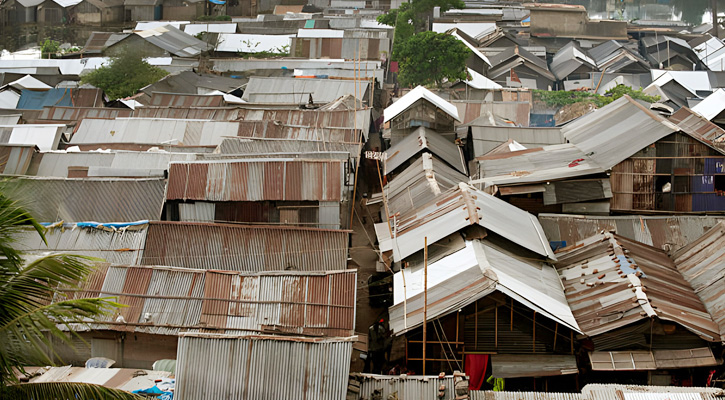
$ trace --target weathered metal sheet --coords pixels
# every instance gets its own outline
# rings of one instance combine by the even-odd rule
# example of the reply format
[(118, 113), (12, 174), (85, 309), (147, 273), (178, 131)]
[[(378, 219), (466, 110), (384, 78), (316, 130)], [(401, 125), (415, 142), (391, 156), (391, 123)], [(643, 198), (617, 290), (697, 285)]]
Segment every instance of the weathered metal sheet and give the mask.
[(361, 147), (359, 143), (348, 143), (324, 142), (313, 140), (277, 139), (243, 138), (225, 138), (217, 148), (215, 152), (222, 155), (233, 154), (252, 155), (259, 154), (307, 152), (345, 152), (350, 154), (353, 158), (357, 158), (359, 152)]
[(336, 160), (266, 159), (262, 160), (239, 160), (180, 163), (172, 162), (169, 171), (169, 187), (166, 200), (246, 201), (342, 201), (345, 196), (343, 189), (346, 176), (346, 170), (343, 162)]
[(673, 255), (677, 268), (693, 288), (719, 326), (720, 339), (725, 342), (725, 247), (723, 243), (725, 236), (725, 222), (720, 222), (711, 229), (705, 233), (702, 237), (679, 250)]
[(190, 268), (215, 269), (253, 272), (291, 270), (308, 271), (333, 270), (342, 270), (347, 268), (347, 259), (348, 231), (276, 226), (251, 226), (201, 223), (152, 222), (149, 227), (149, 231), (141, 265), (166, 265)]
[(391, 246), (380, 238), (381, 245), (392, 247), (395, 261), (399, 261), (423, 248), (424, 237), (428, 238), (428, 243), (433, 243), (467, 226), (477, 224), (498, 234), (518, 245), (549, 258), (555, 258), (553, 253), (544, 235), (543, 230), (534, 216), (499, 199), (464, 183), (437, 196), (434, 201), (403, 214), (395, 220), (394, 232), (397, 232), (395, 246)]
[(592, 400), (610, 400), (623, 398), (629, 400), (664, 400), (668, 398), (675, 400), (716, 400), (722, 393), (722, 389), (714, 387), (691, 387), (669, 386), (647, 386), (633, 385), (611, 384), (587, 384), (581, 389), (583, 399)]
[(718, 327), (693, 289), (677, 270), (672, 260), (661, 250), (607, 232), (590, 237), (557, 251), (557, 265), (571, 309), (583, 333), (589, 336), (595, 336), (621, 328), (629, 324), (655, 317), (677, 323), (707, 341), (719, 341)]
[(151, 94), (148, 106), (163, 107), (179, 107), (183, 108), (210, 107), (221, 107), (225, 105), (223, 95), (202, 95), (190, 94), (162, 93), (155, 92)]
[(708, 230), (725, 218), (716, 216), (601, 216), (562, 215), (558, 214), (539, 214), (539, 220), (549, 241), (563, 241), (570, 244), (604, 231), (614, 231), (619, 235), (672, 253), (698, 239)]
[(164, 194), (166, 183), (164, 179), (66, 179), (25, 177), (6, 180), (4, 189), (10, 193), (17, 199), (26, 203), (27, 208), (38, 221), (47, 222), (63, 221), (68, 222), (96, 221), (101, 222), (127, 222), (143, 220), (160, 220), (164, 199)]
[(399, 400), (412, 400), (433, 399), (438, 398), (439, 389), (441, 385), (445, 385), (447, 398), (453, 397), (454, 384), (454, 380), (453, 376), (449, 375), (442, 379), (437, 376), (408, 376), (404, 378), (397, 376), (366, 374), (351, 374), (350, 380), (359, 381), (360, 387), (359, 399), (371, 399), (375, 391), (381, 392), (381, 398), (386, 399), (393, 396)]
[[(516, 392), (510, 391), (506, 392), (488, 391), (471, 391), (469, 393), (471, 400), (589, 400), (587, 397), (580, 393), (562, 393), (540, 392)], [(613, 397), (607, 400), (613, 400), (616, 398)]]
[[(180, 336), (177, 354), (176, 385), (175, 396), (180, 400), (198, 400), (228, 398), (244, 400), (309, 399), (336, 400), (345, 398), (347, 391), (349, 368), (352, 349), (352, 338), (342, 338), (319, 340), (256, 336), (209, 336), (185, 334)], [(277, 384), (282, 367), (284, 371), (284, 384)]]
[(326, 79), (302, 79), (282, 77), (259, 77), (251, 76), (241, 99), (253, 103), (276, 104), (307, 104), (311, 96), (313, 102), (317, 104), (328, 103), (346, 95), (354, 95), (358, 98), (365, 98), (369, 96), (370, 80), (358, 81)]
[(0, 173), (7, 175), (25, 175), (28, 171), (33, 155), (38, 152), (36, 146), (32, 144), (28, 145), (18, 145), (2, 144), (0, 147)]
[(74, 297), (96, 297), (100, 295), (117, 297), (119, 302), (127, 306), (93, 324), (92, 329), (132, 331), (176, 336), (179, 332), (200, 331), (221, 333), (276, 334), (293, 334), (316, 337), (347, 336), (354, 333), (357, 272), (353, 270), (308, 272), (246, 273), (230, 271), (217, 271), (159, 266), (129, 266), (101, 264)]
[[(725, 139), (725, 131), (717, 125), (690, 109), (686, 107), (681, 107), (676, 113), (669, 117), (669, 121), (678, 125), (682, 131), (698, 140), (703, 142), (711, 146), (721, 145)], [(718, 150), (722, 151), (719, 147)]]
[(538, 377), (569, 375), (578, 373), (578, 369), (575, 355), (550, 355), (546, 354), (538, 355), (533, 354), (528, 355), (495, 354), (491, 356), (492, 376), (497, 378)]
[(470, 125), (473, 153), (474, 157), (482, 156), (490, 152), (502, 144), (510, 140), (514, 140), (525, 147), (531, 149), (556, 144), (564, 143), (560, 128), (523, 127), (489, 126), (484, 126), (474, 125), (475, 121)]
[(146, 234), (148, 225), (140, 225), (118, 230), (113, 230), (93, 228), (81, 228), (73, 226), (53, 227), (46, 230), (45, 235), (47, 246), (42, 240), (36, 231), (32, 229), (24, 229), (20, 235), (16, 237), (17, 248), (27, 254), (40, 255), (50, 253), (64, 253), (75, 254), (99, 258), (109, 263), (116, 264), (136, 264), (140, 262), (146, 238)]
[(446, 162), (451, 166), (462, 173), (466, 173), (466, 168), (463, 161), (461, 153), (457, 145), (445, 139), (432, 130), (424, 127), (420, 127), (386, 151), (387, 157), (385, 165), (386, 169), (386, 174), (391, 172), (422, 151), (426, 151), (430, 152)]

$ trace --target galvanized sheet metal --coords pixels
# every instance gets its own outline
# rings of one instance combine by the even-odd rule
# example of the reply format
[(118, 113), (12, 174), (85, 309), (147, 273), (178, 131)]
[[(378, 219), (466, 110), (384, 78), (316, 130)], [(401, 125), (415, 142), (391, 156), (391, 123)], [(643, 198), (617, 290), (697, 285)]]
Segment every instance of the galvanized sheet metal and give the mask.
[(342, 201), (344, 197), (343, 189), (346, 172), (342, 161), (336, 160), (266, 159), (262, 160), (229, 160), (182, 163), (172, 162), (169, 171), (169, 187), (166, 200), (245, 201), (263, 201), (270, 200), (293, 201)]
[(366, 374), (356, 374), (351, 374), (350, 380), (357, 380), (360, 384), (360, 390), (359, 399), (371, 399), (374, 392), (378, 389), (382, 394), (381, 399), (387, 399), (392, 396), (400, 400), (415, 400), (436, 399), (440, 385), (445, 385), (446, 389), (446, 398), (453, 398), (454, 382), (453, 376), (449, 375), (442, 379), (437, 376), (408, 376), (404, 378), (397, 376)]
[(38, 152), (35, 145), (22, 145), (0, 144), (0, 173), (7, 175), (25, 175), (27, 172), (34, 154)]
[(149, 227), (149, 232), (141, 265), (166, 265), (190, 268), (217, 269), (252, 272), (289, 270), (310, 271), (333, 270), (343, 270), (347, 268), (347, 259), (348, 231), (276, 226), (251, 226), (201, 223), (161, 222), (152, 222)]
[[(588, 400), (590, 399), (580, 393), (558, 393), (536, 392), (515, 392), (511, 391), (507, 392), (483, 391), (470, 391), (469, 393), (471, 400)], [(613, 397), (606, 400), (617, 400)]]
[(38, 221), (47, 222), (63, 221), (68, 222), (95, 221), (100, 222), (127, 222), (143, 220), (157, 220), (161, 218), (166, 183), (164, 179), (66, 179), (25, 177), (6, 180), (4, 189), (17, 199), (26, 203), (27, 208)]
[(678, 269), (693, 288), (719, 326), (720, 339), (725, 342), (725, 247), (724, 243), (725, 237), (725, 222), (720, 222), (700, 238), (674, 254), (674, 259)]
[(303, 79), (283, 77), (261, 77), (251, 76), (242, 97), (243, 100), (254, 103), (277, 104), (307, 104), (310, 96), (317, 105), (331, 102), (345, 95), (355, 95), (359, 98), (367, 98), (370, 86), (370, 80), (363, 80), (357, 81), (326, 79)]
[(176, 387), (175, 396), (180, 400), (216, 400), (224, 398), (247, 400), (307, 399), (338, 400), (346, 397), (350, 361), (353, 340), (341, 338), (321, 340), (307, 340), (299, 338), (282, 338), (245, 336), (239, 337), (221, 336), (209, 337), (188, 335), (180, 335), (177, 354)]
[(274, 139), (244, 138), (225, 138), (215, 151), (215, 153), (224, 155), (233, 154), (251, 155), (273, 153), (295, 153), (318, 152), (346, 152), (356, 159), (360, 149), (360, 143), (347, 143), (325, 142), (310, 140)]
[(539, 214), (539, 220), (549, 241), (563, 241), (570, 244), (604, 231), (614, 231), (619, 235), (672, 253), (698, 239), (708, 230), (725, 218), (713, 216), (602, 216), (562, 215), (558, 214)]
[[(607, 232), (590, 237), (557, 251), (557, 265), (571, 309), (584, 334), (594, 336), (609, 332), (633, 323), (655, 317), (677, 323), (707, 341), (719, 341), (718, 327), (692, 288), (677, 270), (671, 259), (661, 250)], [(601, 316), (615, 316), (610, 319)]]
[(65, 253), (81, 255), (99, 258), (109, 263), (116, 264), (136, 264), (140, 262), (146, 238), (147, 225), (140, 225), (120, 230), (111, 230), (92, 228), (80, 228), (73, 226), (55, 227), (47, 229), (45, 233), (46, 245), (35, 230), (31, 228), (24, 229), (16, 238), (17, 248), (27, 254), (40, 255), (50, 253)]
[(117, 297), (119, 302), (127, 306), (93, 324), (93, 329), (106, 330), (132, 331), (175, 336), (180, 332), (199, 331), (223, 333), (245, 332), (249, 334), (293, 334), (318, 337), (348, 336), (354, 333), (357, 271), (248, 273), (155, 266), (127, 266), (102, 264), (76, 294), (77, 298), (103, 296)]

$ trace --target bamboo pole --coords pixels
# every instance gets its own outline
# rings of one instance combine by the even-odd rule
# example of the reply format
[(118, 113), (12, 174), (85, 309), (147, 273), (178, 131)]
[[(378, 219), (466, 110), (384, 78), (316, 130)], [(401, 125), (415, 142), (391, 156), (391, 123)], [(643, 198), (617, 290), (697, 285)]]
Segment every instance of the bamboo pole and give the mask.
[(423, 320), (423, 365), (422, 370), (424, 376), (426, 373), (426, 350), (427, 342), (426, 344), (427, 336), (427, 271), (428, 273), (427, 266), (428, 253), (427, 246), (427, 235), (424, 239), (424, 297)]

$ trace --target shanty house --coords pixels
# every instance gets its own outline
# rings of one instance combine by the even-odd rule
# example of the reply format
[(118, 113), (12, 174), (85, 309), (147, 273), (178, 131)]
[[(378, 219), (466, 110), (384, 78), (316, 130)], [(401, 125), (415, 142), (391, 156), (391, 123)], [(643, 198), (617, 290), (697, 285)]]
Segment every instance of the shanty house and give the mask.
[[(573, 377), (553, 377), (576, 374), (577, 370), (573, 347), (574, 334), (579, 328), (568, 306), (555, 269), (546, 261), (555, 258), (535, 217), (471, 186), (461, 183), (437, 196), (431, 201), (401, 214), (392, 221), (392, 237), (385, 223), (375, 226), (384, 256), (394, 263), (394, 305), (389, 308), (391, 329), (395, 335), (406, 335), (406, 364), (417, 372), (436, 371), (449, 371), (463, 364), (475, 366), (468, 371), (474, 389), (480, 388), (484, 372), (490, 364), (494, 378), (507, 378), (507, 386), (519, 389), (531, 388), (532, 380), (519, 378), (541, 377), (540, 386), (550, 381), (551, 386), (573, 384)], [(427, 315), (428, 335), (425, 344), (422, 335), (423, 315)], [(423, 358), (423, 345), (427, 355)]]
[(351, 165), (348, 153), (340, 153), (333, 159), (303, 159), (281, 158), (272, 154), (270, 158), (258, 158), (177, 163), (172, 161), (169, 171), (169, 182), (166, 213), (168, 219), (186, 221), (216, 221), (277, 224), (335, 229), (347, 226), (349, 219), (346, 206), (351, 196)]
[(390, 41), (387, 30), (374, 29), (347, 29), (343, 30), (323, 29), (299, 29), (296, 38), (292, 38), (291, 46), (289, 52), (292, 56), (310, 59), (326, 58), (337, 59), (347, 59), (380, 60), (390, 53)]
[(165, 20), (175, 21), (194, 20), (205, 14), (205, 2), (200, 0), (162, 0), (162, 15)]
[(489, 58), (491, 65), (487, 75), (491, 79), (497, 83), (505, 87), (525, 87), (531, 89), (547, 90), (553, 87), (554, 83), (557, 79), (555, 75), (551, 73), (545, 61), (519, 46), (513, 46)]
[[(610, 380), (627, 379), (622, 382), (648, 384), (667, 375), (667, 381), (690, 379), (691, 368), (719, 366), (710, 344), (720, 341), (719, 329), (703, 303), (677, 269), (674, 263), (663, 251), (605, 231), (557, 251), (556, 266), (564, 286), (567, 300), (583, 335), (580, 342), (590, 364), (592, 377), (603, 376)], [(626, 378), (611, 372), (628, 371)]]
[(487, 186), (496, 185), (503, 195), (502, 187), (509, 187), (510, 192), (537, 198), (545, 205), (561, 204), (564, 212), (584, 213), (635, 212), (702, 212), (723, 211), (723, 206), (719, 176), (722, 172), (718, 166), (722, 161), (723, 151), (715, 145), (725, 132), (713, 124), (684, 108), (667, 121), (628, 97), (624, 97), (563, 127), (562, 134), (568, 143), (478, 157), (481, 179), (477, 181)]
[(162, 19), (162, 9), (161, 0), (124, 0), (124, 21), (157, 21)]
[(585, 7), (581, 5), (558, 4), (530, 3), (528, 7), (530, 12), (530, 25), (531, 35), (535, 37), (548, 38), (607, 39), (623, 40), (627, 39), (627, 21), (599, 20), (590, 20)]
[(102, 25), (110, 23), (118, 23), (124, 21), (124, 5), (123, 0), (84, 0), (69, 9), (70, 21), (82, 25)]
[(202, 53), (209, 50), (211, 46), (193, 36), (187, 34), (171, 25), (166, 25), (142, 31), (137, 31), (127, 37), (122, 39), (115, 43), (109, 45), (103, 55), (115, 55), (123, 48), (127, 47), (136, 49), (140, 51), (145, 55), (149, 57), (166, 57), (170, 56), (183, 57), (197, 57)]
[(443, 99), (422, 86), (419, 86), (407, 93), (384, 110), (384, 119), (385, 129), (383, 133), (384, 138), (390, 139), (391, 145), (394, 145), (420, 127), (429, 128), (444, 136), (448, 133), (453, 136), (455, 121), (461, 122), (456, 106)]

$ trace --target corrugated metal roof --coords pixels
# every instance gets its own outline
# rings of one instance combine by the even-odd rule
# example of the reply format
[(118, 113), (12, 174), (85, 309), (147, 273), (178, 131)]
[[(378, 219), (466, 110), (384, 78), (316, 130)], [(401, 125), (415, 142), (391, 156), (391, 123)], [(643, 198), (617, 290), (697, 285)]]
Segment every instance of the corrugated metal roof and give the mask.
[(683, 107), (668, 118), (670, 122), (677, 124), (681, 131), (687, 134), (695, 139), (708, 145), (714, 149), (724, 153), (725, 151), (722, 146), (725, 139), (725, 130), (693, 111), (686, 107)]
[[(468, 180), (467, 176), (455, 170), (428, 153), (424, 153), (406, 169), (401, 172), (389, 183), (385, 186), (384, 190), (388, 203), (388, 210), (391, 216), (399, 213), (403, 214), (413, 209), (418, 208), (435, 200), (436, 196)], [(382, 201), (382, 192), (372, 196), (369, 204)]]
[(0, 126), (0, 143), (14, 145), (32, 145), (37, 146), (40, 151), (47, 151), (57, 149), (62, 133), (66, 125), (52, 124), (21, 124), (15, 125)]
[(348, 242), (349, 231), (291, 227), (283, 226), (250, 226), (202, 223), (160, 222), (151, 222), (141, 265), (166, 265), (190, 268), (217, 269), (252, 272), (294, 270), (305, 271), (342, 270), (347, 268)]
[(359, 98), (369, 98), (370, 81), (366, 80), (355, 81), (351, 80), (320, 79), (275, 77), (256, 77), (252, 76), (249, 80), (243, 94), (242, 99), (252, 103), (275, 104), (307, 104), (311, 95), (315, 104), (322, 104), (331, 102), (345, 95), (354, 95)]
[(407, 93), (385, 109), (384, 112), (384, 122), (387, 122), (404, 112), (420, 100), (426, 100), (449, 115), (457, 121), (462, 122), (462, 120), (459, 116), (457, 108), (452, 104), (422, 86), (418, 86)]
[[(212, 99), (208, 99), (212, 91), (217, 90), (228, 93), (242, 86), (247, 80), (207, 74), (203, 74), (188, 70), (168, 75), (158, 81), (147, 86), (141, 89), (144, 93), (151, 95), (151, 99), (150, 103), (158, 106), (177, 107), (209, 107), (210, 102), (215, 102), (214, 108), (225, 104), (219, 101), (217, 96), (213, 96)], [(194, 95), (187, 98), (183, 96), (177, 97), (180, 94), (204, 95), (207, 98), (206, 102), (203, 97), (196, 98)], [(146, 102), (142, 101), (147, 107)]]
[(93, 329), (143, 332), (154, 334), (175, 335), (180, 332), (201, 331), (222, 333), (273, 334), (294, 334), (310, 336), (347, 336), (354, 333), (356, 286), (357, 271), (311, 272), (287, 271), (252, 273), (154, 266), (105, 265), (96, 272), (81, 289), (77, 297), (91, 296), (118, 297), (120, 303), (129, 305), (91, 325)]
[(588, 70), (596, 70), (596, 62), (590, 57), (573, 41), (571, 41), (560, 49), (553, 57), (549, 66), (551, 71), (556, 77), (557, 79), (562, 80), (578, 69), (582, 67), (586, 68)]
[(54, 88), (44, 91), (22, 90), (20, 99), (17, 105), (17, 109), (30, 109), (39, 110), (47, 106), (86, 107), (97, 107), (103, 105), (103, 93), (101, 89), (89, 89), (79, 88), (75, 89), (69, 88)]
[[(579, 393), (562, 393), (540, 392), (520, 392), (506, 391), (502, 392), (494, 391), (470, 391), (469, 394), (471, 400), (589, 400), (587, 397)], [(613, 397), (606, 400), (617, 400)]]
[(594, 336), (614, 330), (636, 322), (654, 317), (675, 322), (708, 341), (719, 341), (720, 337), (717, 326), (701, 301), (664, 252), (640, 243), (607, 232), (590, 237), (557, 251), (557, 268), (562, 279), (569, 304), (584, 334)]
[(717, 224), (724, 217), (710, 216), (689, 216), (683, 215), (667, 216), (593, 216), (551, 214), (539, 214), (539, 220), (549, 240), (554, 241), (565, 241), (567, 246), (603, 231), (614, 231), (619, 235), (669, 252), (673, 252), (697, 240), (708, 230)]
[[(625, 395), (630, 396), (634, 395), (634, 400), (666, 400), (672, 396), (672, 400), (692, 400), (693, 398), (697, 400), (714, 400), (723, 395), (723, 389), (712, 387), (690, 387), (668, 386), (647, 386), (633, 385), (611, 384), (588, 384), (583, 387), (581, 391), (584, 398), (594, 400), (609, 400), (620, 399)], [(676, 397), (682, 395), (682, 397)]]
[(243, 53), (269, 52), (276, 53), (280, 53), (289, 52), (289, 48), (291, 43), (291, 38), (296, 36), (292, 34), (282, 35), (262, 35), (254, 34), (220, 33), (216, 51), (220, 52)]
[[(322, 127), (312, 126), (300, 126), (283, 124), (276, 121), (271, 121), (238, 121), (239, 129), (238, 135), (242, 137), (252, 138), (291, 139), (312, 140), (324, 142), (345, 142), (352, 143), (360, 141), (361, 135), (367, 139), (367, 134), (359, 124), (357, 130), (354, 127), (346, 128)], [(362, 124), (363, 120), (358, 123)]]
[(458, 187), (448, 190), (437, 197), (431, 203), (403, 214), (394, 220), (394, 231), (398, 233), (391, 243), (384, 243), (383, 238), (379, 238), (382, 246), (392, 247), (395, 262), (399, 261), (423, 248), (424, 237), (428, 237), (428, 243), (433, 243), (465, 227), (476, 224), (494, 232), (522, 247), (549, 258), (555, 258), (541, 227), (534, 216), (506, 202), (462, 182)]
[(203, 32), (220, 33), (232, 33), (236, 32), (237, 28), (237, 23), (191, 23), (184, 26), (184, 32), (190, 35), (196, 35)]
[(45, 120), (69, 122), (79, 121), (85, 118), (112, 119), (123, 117), (130, 117), (133, 110), (127, 109), (92, 107), (71, 107), (47, 106), (43, 107), (38, 117), (39, 120)]
[[(428, 306), (427, 315), (429, 320), (435, 319), (469, 304), (497, 290), (517, 300), (526, 306), (563, 325), (578, 331), (577, 322), (572, 314), (555, 269), (549, 265), (522, 257), (500, 248), (485, 240), (466, 242), (464, 248), (428, 265)], [(422, 324), (423, 292), (423, 265), (416, 265), (394, 274), (394, 305), (390, 307), (390, 325), (395, 334), (401, 334)]]
[(99, 258), (113, 264), (138, 264), (141, 260), (146, 238), (148, 225), (139, 225), (117, 230), (94, 228), (84, 228), (73, 226), (56, 226), (49, 228), (45, 231), (46, 245), (34, 229), (25, 229), (16, 238), (18, 248), (27, 254), (42, 255), (49, 253), (61, 253), (74, 254)]
[(117, 118), (113, 120), (95, 119), (83, 119), (71, 139), (71, 145), (98, 144), (105, 144), (109, 145), (118, 144), (174, 144), (186, 146), (219, 146), (224, 136), (237, 136), (239, 129), (239, 123), (231, 121), (190, 120), (168, 119), (135, 118)]
[(716, 117), (725, 110), (725, 89), (720, 88), (716, 90), (692, 108), (693, 111), (712, 121)]
[(196, 108), (199, 107), (221, 107), (225, 105), (224, 99), (224, 95), (210, 95), (192, 94), (170, 93), (166, 93), (152, 92), (148, 106), (165, 107)]
[(499, 145), (512, 139), (519, 143), (525, 147), (531, 149), (556, 144), (560, 144), (564, 143), (560, 128), (515, 127), (511, 126), (506, 127), (498, 126), (478, 125), (473, 121), (470, 127), (473, 149), (475, 157), (482, 156), (488, 153)]
[(88, 177), (101, 176), (135, 177), (156, 176), (164, 176), (164, 170), (168, 170), (170, 161), (191, 161), (196, 159), (196, 154), (189, 153), (149, 152), (117, 151), (113, 152), (44, 152), (34, 175), (38, 176), (67, 178), (72, 167), (88, 167)]
[(186, 163), (172, 162), (169, 169), (169, 185), (167, 193), (167, 200), (246, 201), (264, 201), (268, 200), (297, 201), (340, 201), (344, 200), (345, 182), (347, 172), (343, 161), (335, 160), (266, 159), (228, 160), (190, 162)]
[(634, 371), (664, 369), (671, 369), (703, 367), (720, 365), (709, 347), (701, 347), (703, 348), (685, 349), (674, 349), (643, 351), (596, 351), (588, 353), (593, 371)]
[(90, 54), (99, 54), (108, 47), (124, 39), (130, 35), (130, 33), (104, 32), (91, 32), (89, 37), (82, 50), (83, 53)]
[(382, 399), (395, 398), (399, 400), (416, 400), (433, 399), (438, 398), (439, 389), (440, 385), (445, 385), (446, 390), (446, 394), (452, 394), (454, 390), (454, 379), (452, 375), (448, 375), (442, 379), (437, 376), (408, 376), (404, 377), (396, 376), (352, 373), (350, 379), (360, 382), (360, 399), (371, 399), (376, 390), (380, 392)]
[(573, 177), (603, 172), (613, 167), (647, 146), (672, 133), (681, 130), (678, 126), (655, 114), (627, 95), (564, 126), (561, 131), (562, 135), (569, 143), (503, 154), (479, 157), (479, 172), (482, 178), (473, 182), (489, 184), (505, 184), (539, 182)]
[(725, 343), (725, 260), (725, 247), (723, 243), (725, 239), (725, 222), (720, 222), (706, 233), (702, 237), (676, 252), (674, 258), (677, 268), (693, 288), (719, 326), (720, 337)]
[[(177, 361), (175, 398), (182, 400), (216, 400), (226, 397), (244, 400), (303, 399), (340, 400), (346, 397), (353, 342), (351, 338), (342, 338), (319, 340), (304, 340), (300, 338), (289, 338), (254, 336), (240, 337), (182, 335), (179, 339)], [(279, 381), (283, 374), (283, 384)]]
[(605, 70), (610, 73), (616, 72), (636, 62), (644, 72), (650, 70), (650, 65), (636, 53), (625, 47), (615, 40), (609, 40), (591, 49), (587, 52), (595, 62), (600, 72)]
[(271, 139), (249, 138), (225, 138), (215, 151), (216, 154), (226, 155), (239, 154), (249, 155), (269, 153), (318, 152), (325, 151), (349, 153), (353, 158), (357, 158), (360, 148), (359, 143), (347, 143), (325, 142), (309, 140)]
[(62, 220), (68, 222), (94, 221), (101, 222), (124, 222), (144, 220), (159, 220), (162, 210), (166, 183), (164, 179), (69, 179), (24, 177), (5, 180), (4, 190), (13, 193), (13, 197), (23, 202), (34, 217), (41, 222), (53, 222)]
[(9, 144), (0, 144), (0, 174), (9, 175), (25, 175), (27, 172), (34, 154), (38, 153), (38, 148), (33, 144), (24, 145), (24, 144), (15, 145)]
[(509, 48), (493, 56), (489, 57), (490, 62), (492, 66), (488, 72), (488, 77), (494, 79), (508, 72), (516, 66), (523, 64), (528, 68), (544, 77), (554, 82), (557, 78), (549, 71), (546, 61), (538, 57), (521, 47), (517, 45)]
[(210, 47), (207, 43), (200, 40), (191, 35), (187, 34), (175, 27), (167, 24), (168, 25), (153, 28), (141, 31), (137, 31), (134, 33), (154, 45), (169, 52), (170, 53), (179, 57), (195, 57), (200, 55), (201, 53), (210, 49)]
[(434, 130), (423, 127), (418, 127), (417, 129), (391, 147), (386, 151), (387, 157), (385, 164), (385, 174), (389, 173), (393, 171), (401, 165), (423, 151), (429, 152), (435, 155), (459, 171), (465, 174), (466, 170), (463, 160), (462, 155), (457, 145), (441, 136)]

